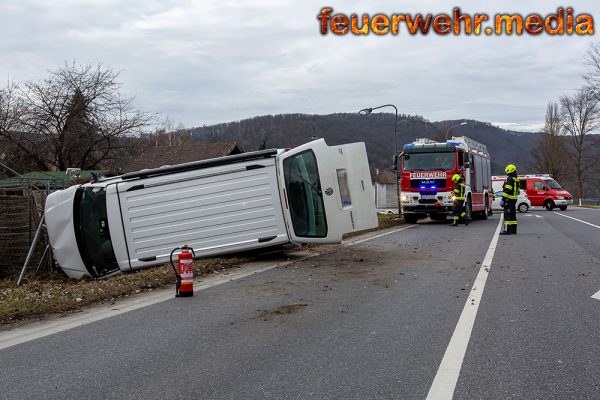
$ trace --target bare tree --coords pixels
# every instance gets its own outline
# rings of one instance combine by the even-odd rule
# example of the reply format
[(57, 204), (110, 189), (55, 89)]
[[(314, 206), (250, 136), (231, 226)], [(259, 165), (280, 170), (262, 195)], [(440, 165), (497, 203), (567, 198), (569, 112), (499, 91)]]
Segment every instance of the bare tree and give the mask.
[(185, 126), (181, 121), (176, 126), (174, 121), (168, 116), (159, 121), (155, 129), (152, 133), (142, 135), (137, 143), (139, 148), (138, 154), (143, 151), (143, 149), (150, 147), (175, 146), (181, 146), (191, 143), (192, 140), (190, 132), (186, 130)]
[(119, 74), (100, 64), (95, 66), (89, 65), (64, 64), (43, 80), (27, 82), (19, 86), (14, 85), (4, 89), (0, 99), (0, 105), (8, 116), (0, 119), (0, 125), (7, 121), (6, 126), (0, 126), (0, 136), (15, 146), (41, 169), (48, 170), (56, 169), (63, 170), (69, 167), (78, 167), (84, 169), (95, 169), (102, 163), (114, 162), (115, 157), (120, 157), (128, 146), (127, 137), (137, 134), (151, 123), (153, 116), (135, 110), (133, 106), (133, 98), (122, 97), (120, 93), (121, 83), (117, 81)]
[(586, 57), (586, 63), (592, 68), (584, 77), (587, 83), (587, 87), (593, 91), (597, 98), (600, 96), (600, 43), (592, 43), (589, 48)]
[(560, 104), (560, 114), (562, 122), (562, 127), (566, 135), (570, 136), (573, 149), (573, 160), (577, 182), (577, 187), (579, 202), (580, 206), (584, 195), (584, 189), (586, 174), (593, 166), (595, 161), (590, 152), (592, 145), (592, 141), (589, 135), (599, 126), (600, 106), (594, 92), (588, 88), (582, 88), (577, 93), (572, 96), (561, 96), (559, 100)]
[(565, 140), (565, 136), (562, 135), (562, 126), (559, 111), (559, 105), (555, 102), (550, 102), (547, 107), (545, 125), (536, 145), (531, 152), (534, 162), (535, 167), (538, 171), (551, 174), (557, 180), (562, 182), (570, 170), (569, 155)]

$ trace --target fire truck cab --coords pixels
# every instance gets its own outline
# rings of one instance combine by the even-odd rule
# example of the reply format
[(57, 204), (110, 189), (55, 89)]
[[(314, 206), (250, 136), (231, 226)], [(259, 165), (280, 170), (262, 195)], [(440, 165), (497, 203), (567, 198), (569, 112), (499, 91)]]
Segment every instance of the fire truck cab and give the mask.
[(443, 143), (433, 141), (429, 139), (418, 139), (414, 142), (404, 145), (402, 153), (395, 158), (395, 169), (400, 171), (399, 184), (400, 189), (399, 198), (401, 213), (407, 223), (415, 223), (420, 219), (429, 217), (434, 220), (444, 220), (452, 211), (453, 200), (452, 191), (455, 185), (451, 179), (454, 174), (462, 175), (466, 187), (465, 198), (466, 213), (471, 217), (474, 212), (484, 219), (492, 213), (491, 203), (493, 198), (491, 180), (490, 158), (486, 146), (466, 137), (454, 137)]

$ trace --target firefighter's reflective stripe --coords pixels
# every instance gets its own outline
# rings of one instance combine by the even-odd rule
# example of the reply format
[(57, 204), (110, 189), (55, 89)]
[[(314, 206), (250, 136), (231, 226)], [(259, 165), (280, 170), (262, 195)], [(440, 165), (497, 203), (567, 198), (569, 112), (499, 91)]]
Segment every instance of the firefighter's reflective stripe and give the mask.
[(507, 225), (517, 225), (518, 223), (518, 221), (516, 220), (509, 220), (504, 222), (506, 226)]

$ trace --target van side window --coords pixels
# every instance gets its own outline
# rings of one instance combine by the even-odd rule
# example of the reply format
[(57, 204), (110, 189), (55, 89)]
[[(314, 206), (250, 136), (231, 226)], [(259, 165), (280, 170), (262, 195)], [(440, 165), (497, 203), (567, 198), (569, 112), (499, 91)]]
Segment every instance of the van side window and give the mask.
[(546, 189), (546, 188), (542, 182), (538, 180), (537, 179), (534, 183), (534, 190), (541, 190), (545, 191)]

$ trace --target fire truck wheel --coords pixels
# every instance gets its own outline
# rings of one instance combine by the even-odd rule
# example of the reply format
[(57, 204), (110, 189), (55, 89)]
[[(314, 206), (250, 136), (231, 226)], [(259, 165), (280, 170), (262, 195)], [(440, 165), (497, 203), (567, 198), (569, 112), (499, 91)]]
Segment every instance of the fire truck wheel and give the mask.
[(544, 206), (547, 211), (552, 211), (554, 207), (554, 202), (551, 200), (547, 200), (544, 202)]
[(518, 207), (518, 211), (521, 213), (525, 213), (527, 212), (529, 207), (528, 206), (526, 203), (520, 203)]
[(567, 210), (567, 206), (559, 206), (559, 208), (561, 211), (565, 211)]
[(467, 200), (466, 204), (465, 209), (466, 214), (471, 221), (473, 218), (472, 208), (471, 199), (470, 196)]
[(481, 219), (483, 220), (487, 220), (488, 218), (489, 212), (488, 210), (489, 206), (489, 202), (487, 197), (485, 197), (484, 211), (481, 214)]
[(432, 213), (434, 214), (430, 214), (430, 216), (431, 220), (436, 221), (446, 221), (447, 217), (447, 215), (443, 213)]
[(406, 213), (403, 217), (405, 222), (409, 224), (416, 224), (418, 219), (417, 218), (416, 216), (412, 215), (406, 215)]

